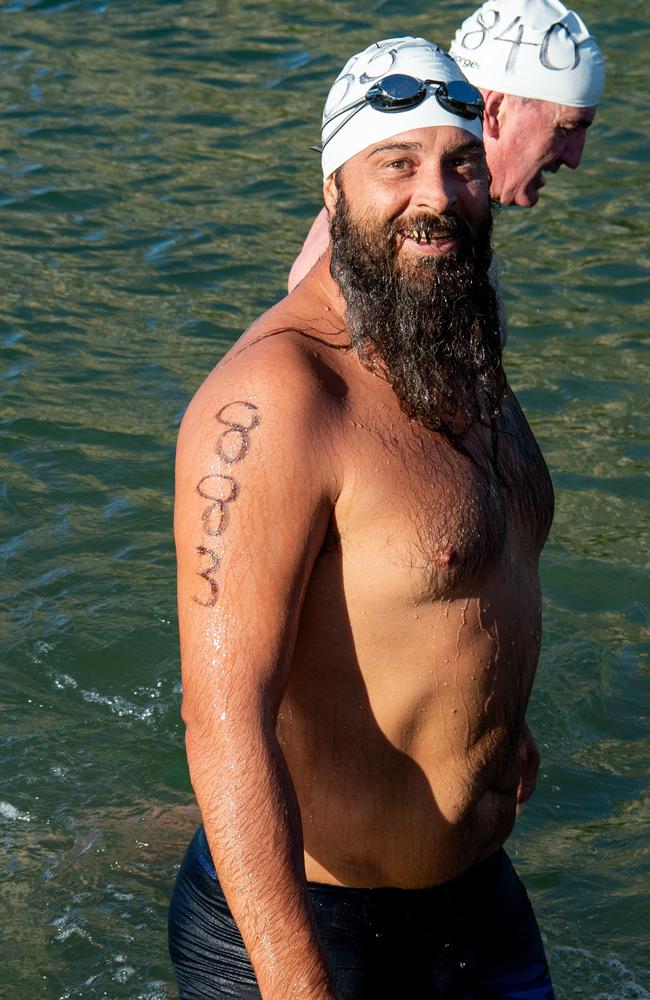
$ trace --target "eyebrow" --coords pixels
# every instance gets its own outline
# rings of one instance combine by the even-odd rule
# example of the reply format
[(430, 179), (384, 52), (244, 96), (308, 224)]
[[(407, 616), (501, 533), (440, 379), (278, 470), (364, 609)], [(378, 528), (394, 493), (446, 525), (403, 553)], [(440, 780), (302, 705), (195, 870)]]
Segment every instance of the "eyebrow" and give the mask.
[(564, 123), (560, 122), (560, 127), (570, 129), (575, 129), (582, 128), (587, 129), (593, 124), (593, 119), (581, 118), (580, 119)]
[(380, 153), (394, 150), (407, 151), (417, 150), (422, 148), (422, 144), (418, 143), (393, 143), (382, 146), (376, 147), (368, 154), (368, 158)]
[[(376, 155), (387, 152), (398, 151), (413, 151), (422, 149), (422, 144), (415, 142), (413, 143), (391, 143), (373, 148), (368, 155), (368, 159)], [(444, 151), (443, 156), (457, 155), (471, 151), (479, 151), (483, 149), (483, 145), (478, 139), (472, 138), (465, 142)]]
[(444, 155), (456, 155), (473, 151), (480, 152), (484, 150), (484, 144), (477, 139), (473, 138), (465, 142), (460, 144), (446, 151)]

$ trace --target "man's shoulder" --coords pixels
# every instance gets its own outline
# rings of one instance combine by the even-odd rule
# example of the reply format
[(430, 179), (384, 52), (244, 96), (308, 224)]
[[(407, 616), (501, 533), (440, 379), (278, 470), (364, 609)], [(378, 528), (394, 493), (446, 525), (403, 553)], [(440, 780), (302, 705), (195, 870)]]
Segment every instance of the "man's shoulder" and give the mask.
[(342, 336), (322, 322), (321, 317), (305, 315), (304, 309), (295, 310), (289, 296), (257, 320), (233, 346), (210, 373), (190, 403), (181, 428), (180, 445), (190, 436), (196, 435), (216, 411), (236, 400), (260, 413), (273, 414), (293, 433), (316, 435), (338, 418), (345, 405), (348, 389), (343, 358), (348, 352)]

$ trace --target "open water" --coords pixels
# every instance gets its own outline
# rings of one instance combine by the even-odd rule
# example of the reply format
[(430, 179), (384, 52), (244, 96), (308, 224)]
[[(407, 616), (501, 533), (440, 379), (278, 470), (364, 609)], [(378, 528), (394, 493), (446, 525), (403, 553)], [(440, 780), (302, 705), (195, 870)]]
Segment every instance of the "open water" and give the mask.
[[(203, 377), (246, 324), (281, 295), (290, 264), (319, 205), (319, 159), (306, 148), (317, 140), (322, 98), (346, 57), (372, 40), (407, 32), (446, 42), (473, 4), (453, 0), (273, 0), (74, 0), (4, 0), (0, 5), (0, 251), (2, 608), (0, 814), (2, 921), (0, 995), (11, 1000), (90, 998), (168, 1000), (176, 995), (165, 943), (165, 912), (174, 872), (196, 819), (183, 753), (171, 526), (173, 445), (181, 413)], [(545, 641), (530, 717), (545, 754), (537, 793), (509, 844), (529, 887), (546, 938), (559, 999), (650, 998), (648, 640), (648, 369), (650, 174), (648, 135), (647, 10), (638, 0), (581, 0), (580, 9), (604, 47), (609, 73), (607, 92), (580, 171), (551, 178), (537, 209), (502, 211), (496, 237), (510, 317), (508, 371), (543, 446), (557, 489), (559, 510), (544, 557)]]

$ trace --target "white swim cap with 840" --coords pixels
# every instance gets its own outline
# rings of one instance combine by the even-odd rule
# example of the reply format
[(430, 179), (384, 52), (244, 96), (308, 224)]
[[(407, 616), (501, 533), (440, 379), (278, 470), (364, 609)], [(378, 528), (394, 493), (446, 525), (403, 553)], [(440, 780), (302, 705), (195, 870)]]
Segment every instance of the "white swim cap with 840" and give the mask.
[(576, 107), (590, 107), (598, 105), (604, 89), (605, 75), (604, 59), (595, 40), (578, 14), (566, 8), (560, 0), (488, 0), (462, 23), (452, 42), (450, 52), (470, 82), (478, 87), (526, 98), (549, 101)]

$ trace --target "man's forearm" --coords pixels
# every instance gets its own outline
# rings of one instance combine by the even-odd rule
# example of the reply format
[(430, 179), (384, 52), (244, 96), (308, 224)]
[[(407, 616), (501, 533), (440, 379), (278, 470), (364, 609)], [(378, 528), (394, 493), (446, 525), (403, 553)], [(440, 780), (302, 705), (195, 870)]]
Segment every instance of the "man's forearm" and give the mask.
[(253, 964), (263, 1000), (334, 1000), (335, 996), (315, 926), (304, 873), (300, 815), (291, 779), (275, 734), (265, 734), (262, 729), (242, 720), (237, 724), (223, 725), (217, 736), (195, 736), (189, 726), (187, 736), (188, 762), (209, 844), (225, 894)]

